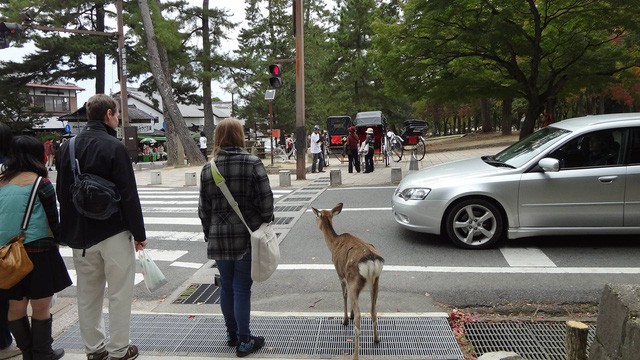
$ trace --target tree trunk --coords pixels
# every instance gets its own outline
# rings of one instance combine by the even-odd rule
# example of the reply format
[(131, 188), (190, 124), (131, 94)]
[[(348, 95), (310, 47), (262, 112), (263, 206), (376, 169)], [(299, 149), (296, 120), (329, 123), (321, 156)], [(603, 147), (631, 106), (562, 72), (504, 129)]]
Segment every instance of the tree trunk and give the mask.
[(202, 82), (203, 92), (204, 120), (204, 132), (208, 140), (207, 144), (208, 149), (212, 149), (214, 128), (214, 117), (212, 107), (212, 90), (211, 83), (212, 77), (211, 73), (212, 69), (211, 56), (211, 44), (209, 22), (209, 0), (203, 0), (202, 36), (203, 40), (202, 69), (203, 68)]
[(493, 129), (492, 123), (490, 118), (489, 109), (489, 103), (488, 99), (484, 97), (480, 99), (481, 104), (480, 105), (480, 111), (482, 126), (482, 132), (487, 133), (492, 131)]
[(149, 64), (158, 90), (162, 99), (164, 108), (169, 114), (169, 118), (165, 118), (165, 121), (173, 121), (173, 128), (177, 137), (184, 147), (186, 157), (192, 165), (202, 165), (205, 160), (189, 133), (186, 125), (172, 94), (170, 79), (166, 76), (161, 64), (159, 51), (155, 36), (154, 30), (149, 7), (147, 0), (138, 0), (148, 48)]
[(567, 332), (565, 340), (565, 348), (567, 356), (567, 360), (587, 360), (587, 351), (588, 341), (587, 343), (589, 326), (579, 321), (566, 321), (566, 328)]
[(512, 125), (513, 121), (512, 106), (513, 98), (503, 98), (502, 114), (501, 131), (502, 135), (510, 135), (512, 132)]

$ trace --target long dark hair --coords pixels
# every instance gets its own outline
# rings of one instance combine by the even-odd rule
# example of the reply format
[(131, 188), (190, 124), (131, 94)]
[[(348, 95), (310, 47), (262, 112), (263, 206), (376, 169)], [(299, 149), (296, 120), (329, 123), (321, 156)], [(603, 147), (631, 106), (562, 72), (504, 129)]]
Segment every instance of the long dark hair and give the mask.
[(48, 173), (44, 163), (44, 147), (36, 138), (29, 136), (24, 135), (14, 137), (11, 142), (11, 154), (7, 159), (5, 164), (7, 169), (0, 175), (0, 181), (9, 181), (22, 172), (33, 172), (42, 177), (47, 177)]

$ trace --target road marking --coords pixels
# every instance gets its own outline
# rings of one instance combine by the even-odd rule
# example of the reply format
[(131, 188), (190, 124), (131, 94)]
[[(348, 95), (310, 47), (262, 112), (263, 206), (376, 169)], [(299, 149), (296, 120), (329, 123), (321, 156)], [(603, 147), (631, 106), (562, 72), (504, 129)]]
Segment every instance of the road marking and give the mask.
[[(72, 281), (72, 285), (70, 286), (77, 286), (77, 274), (76, 270), (71, 269), (67, 269), (68, 273)], [(144, 278), (142, 273), (135, 273), (134, 282), (135, 286), (136, 285), (144, 281)], [(105, 287), (109, 288), (107, 283)]]
[(202, 225), (201, 220), (197, 217), (188, 218), (178, 217), (144, 217), (144, 221), (145, 225), (155, 225), (159, 224), (164, 225)]
[(537, 248), (523, 248), (501, 247), (500, 250), (508, 264), (513, 267), (556, 267), (555, 263), (543, 252)]
[(364, 186), (362, 187), (348, 187), (332, 188), (328, 188), (327, 191), (339, 191), (350, 190), (348, 191), (355, 190), (360, 190), (381, 189), (395, 189), (398, 187), (396, 186), (367, 186), (369, 187)]
[[(344, 208), (343, 207), (342, 212), (359, 211), (392, 211), (392, 208), (390, 207), (378, 207), (374, 208)], [(312, 209), (307, 209), (306, 212), (312, 212)]]
[(204, 242), (204, 235), (202, 231), (198, 232), (194, 232), (166, 231), (146, 231), (147, 240), (148, 238), (152, 242), (158, 240), (164, 241), (168, 240), (175, 241), (185, 241), (198, 242), (196, 241)]
[[(179, 200), (173, 201), (161, 200), (157, 201), (151, 200), (141, 200), (140, 203), (142, 205), (195, 205), (199, 204), (197, 199), (195, 200)], [(166, 208), (167, 212), (170, 212), (170, 208), (168, 207)]]
[[(150, 258), (156, 261), (169, 261), (173, 262), (188, 253), (188, 251), (178, 250), (169, 250), (151, 249), (147, 249), (146, 251)], [(73, 249), (66, 247), (60, 247), (59, 251), (62, 257), (73, 258)]]
[(203, 263), (183, 262), (174, 262), (170, 264), (170, 266), (179, 267), (190, 268), (197, 269), (201, 268), (204, 264)]
[[(634, 267), (568, 267), (564, 268), (560, 267), (458, 267), (436, 266), (415, 266), (385, 265), (383, 271), (402, 272), (431, 273), (466, 273), (489, 274), (640, 274), (640, 268)], [(330, 270), (335, 271), (334, 265), (330, 264), (279, 264), (277, 270)]]

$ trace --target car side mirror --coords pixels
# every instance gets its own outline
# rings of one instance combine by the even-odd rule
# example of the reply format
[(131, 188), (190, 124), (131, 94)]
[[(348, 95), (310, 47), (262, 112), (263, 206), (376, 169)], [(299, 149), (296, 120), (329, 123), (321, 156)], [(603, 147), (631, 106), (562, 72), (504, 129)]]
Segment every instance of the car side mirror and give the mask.
[(542, 158), (538, 163), (538, 164), (543, 171), (548, 172), (558, 172), (560, 168), (560, 163), (558, 159), (552, 158)]

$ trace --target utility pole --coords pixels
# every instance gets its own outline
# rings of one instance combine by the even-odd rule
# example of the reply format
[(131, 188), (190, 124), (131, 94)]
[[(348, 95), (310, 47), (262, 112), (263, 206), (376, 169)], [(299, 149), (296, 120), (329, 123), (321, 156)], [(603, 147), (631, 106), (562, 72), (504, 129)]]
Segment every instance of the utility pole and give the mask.
[(126, 78), (126, 55), (124, 45), (123, 16), (123, 0), (116, 0), (117, 18), (118, 54), (119, 63), (118, 72), (120, 87), (121, 108), (120, 110), (122, 119), (123, 135), (126, 144), (127, 140), (125, 134), (125, 128), (129, 126), (128, 105), (127, 83)]
[(306, 180), (306, 160), (305, 156), (306, 152), (305, 111), (304, 74), (304, 43), (303, 20), (303, 0), (294, 0), (294, 18), (295, 32), (296, 54), (296, 153), (296, 176), (297, 180)]

